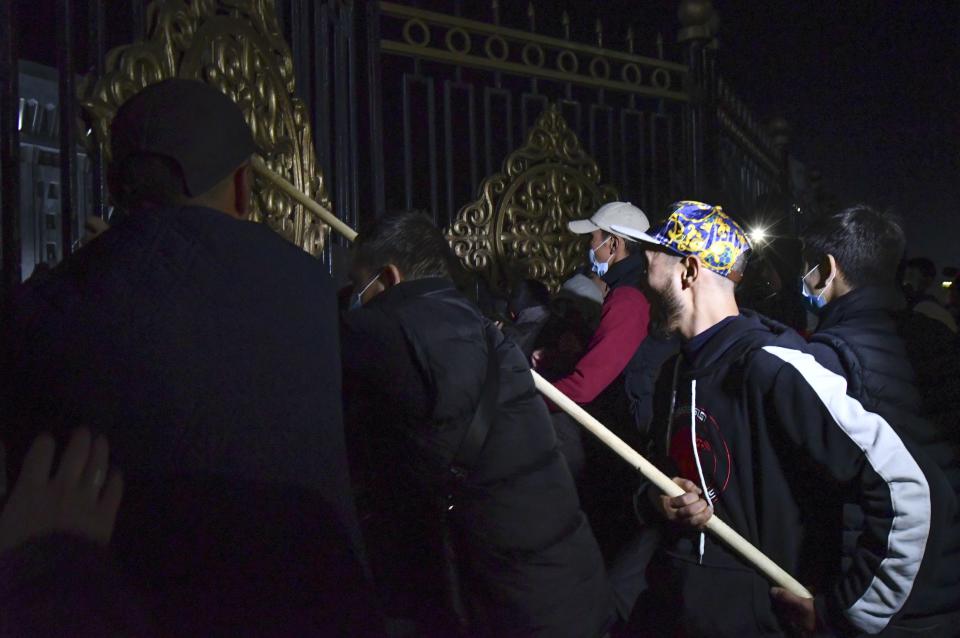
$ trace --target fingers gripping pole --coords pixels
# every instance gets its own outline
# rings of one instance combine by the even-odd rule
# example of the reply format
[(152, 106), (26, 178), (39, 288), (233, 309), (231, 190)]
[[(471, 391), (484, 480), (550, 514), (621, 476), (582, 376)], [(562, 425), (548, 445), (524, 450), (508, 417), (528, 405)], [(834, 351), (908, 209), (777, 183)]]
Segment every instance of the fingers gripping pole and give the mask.
[[(668, 496), (674, 497), (683, 494), (683, 490), (662, 472), (574, 402), (535, 372), (531, 371), (538, 390), (624, 459)], [(714, 535), (758, 569), (772, 581), (798, 596), (812, 599), (810, 592), (781, 568), (716, 516), (712, 516), (705, 525)], [(251, 163), (255, 170), (324, 221), (351, 242), (357, 237), (358, 233), (328, 210), (303, 193), (287, 180), (272, 170), (257, 156), (252, 156)]]
[(271, 182), (302, 205), (343, 236), (350, 241), (354, 241), (357, 235), (356, 231), (338, 218), (330, 211), (309, 197), (283, 177), (265, 165), (262, 159), (254, 155), (251, 159), (251, 164), (256, 172)]
[[(536, 371), (531, 371), (538, 390), (629, 463), (663, 492), (672, 498), (685, 492), (667, 476), (593, 417), (542, 377)], [(812, 598), (811, 593), (788, 573), (777, 565), (730, 527), (716, 516), (712, 516), (705, 525), (715, 536), (753, 565), (774, 583), (803, 598)]]

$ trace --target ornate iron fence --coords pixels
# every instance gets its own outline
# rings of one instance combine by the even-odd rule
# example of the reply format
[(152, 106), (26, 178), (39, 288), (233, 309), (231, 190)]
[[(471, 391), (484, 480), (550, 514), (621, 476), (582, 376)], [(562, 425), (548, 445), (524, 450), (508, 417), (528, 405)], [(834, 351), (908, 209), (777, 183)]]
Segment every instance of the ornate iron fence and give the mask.
[[(789, 161), (782, 144), (759, 124), (717, 75), (713, 17), (707, 1), (681, 1), (680, 59), (669, 60), (661, 40), (638, 40), (629, 24), (605, 31), (599, 20), (589, 43), (571, 39), (569, 19), (561, 19), (559, 33), (545, 33), (532, 3), (527, 6), (525, 24), (501, 24), (498, 0), (476, 15), (465, 16), (457, 0), (449, 14), (394, 2), (329, 0), (279, 0), (259, 3), (275, 14), (277, 37), (288, 45), (294, 95), (304, 102), (315, 155), (314, 176), (321, 176), (334, 212), (355, 227), (391, 208), (420, 208), (431, 212), (440, 226), (455, 228), (484, 185), (503, 171), (506, 160), (526, 145), (539, 117), (552, 107), (597, 170), (594, 182), (654, 213), (674, 198), (699, 196), (724, 201), (732, 211), (748, 215), (762, 200), (778, 197), (791, 201)], [(41, 263), (51, 265), (68, 256), (79, 240), (86, 215), (110, 217), (101, 145), (83, 143), (96, 133), (81, 91), (98, 83), (117, 62), (107, 48), (146, 41), (164, 11), (244, 11), (246, 0), (132, 0), (114, 3), (42, 0), (33, 3), (0, 2), (0, 221), (4, 295)], [(318, 255), (336, 272), (342, 272), (342, 244), (331, 240)], [(542, 246), (517, 253), (531, 265), (554, 247)], [(33, 25), (32, 11), (44, 11), (54, 24)], [(43, 56), (25, 44), (47, 37)], [(585, 207), (572, 207), (566, 214), (585, 214)]]

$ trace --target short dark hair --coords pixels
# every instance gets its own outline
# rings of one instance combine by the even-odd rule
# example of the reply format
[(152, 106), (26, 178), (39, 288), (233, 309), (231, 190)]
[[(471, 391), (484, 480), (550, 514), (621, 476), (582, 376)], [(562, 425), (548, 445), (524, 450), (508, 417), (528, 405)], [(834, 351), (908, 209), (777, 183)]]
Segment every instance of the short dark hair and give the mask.
[(373, 270), (389, 264), (395, 265), (406, 279), (412, 280), (430, 277), (450, 277), (450, 265), (453, 255), (447, 242), (440, 231), (425, 214), (415, 211), (403, 211), (388, 214), (376, 220), (359, 234), (354, 244), (354, 264)]
[(146, 205), (161, 207), (171, 207), (180, 205), (187, 199), (187, 192), (183, 174), (178, 163), (172, 159), (161, 155), (149, 153), (136, 153), (111, 163), (108, 169), (108, 180), (112, 199), (115, 205), (128, 212), (136, 210)]
[(891, 213), (877, 211), (865, 204), (859, 204), (816, 220), (803, 234), (803, 255), (809, 264), (819, 263), (827, 254), (833, 255), (837, 261), (847, 283), (854, 288), (870, 285), (890, 285), (895, 283), (897, 268), (905, 249), (905, 238), (901, 225)]
[[(615, 235), (617, 237), (624, 243), (625, 250), (628, 255), (634, 255), (640, 248), (640, 242), (621, 235)], [(602, 237), (605, 239), (614, 235), (614, 234), (602, 229), (601, 230)]]

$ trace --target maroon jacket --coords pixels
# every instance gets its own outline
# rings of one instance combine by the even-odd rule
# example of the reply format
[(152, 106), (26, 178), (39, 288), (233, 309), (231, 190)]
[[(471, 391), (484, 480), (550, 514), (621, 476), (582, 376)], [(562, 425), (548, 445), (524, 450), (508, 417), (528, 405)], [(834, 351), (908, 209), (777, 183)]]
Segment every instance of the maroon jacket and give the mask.
[[(647, 337), (649, 318), (649, 302), (637, 286), (643, 270), (643, 255), (634, 255), (611, 266), (604, 278), (610, 289), (605, 298), (600, 322), (584, 354), (578, 362), (572, 372), (554, 383), (559, 390), (578, 404), (588, 404), (594, 400), (621, 375), (640, 344)], [(547, 402), (553, 412), (559, 410)]]

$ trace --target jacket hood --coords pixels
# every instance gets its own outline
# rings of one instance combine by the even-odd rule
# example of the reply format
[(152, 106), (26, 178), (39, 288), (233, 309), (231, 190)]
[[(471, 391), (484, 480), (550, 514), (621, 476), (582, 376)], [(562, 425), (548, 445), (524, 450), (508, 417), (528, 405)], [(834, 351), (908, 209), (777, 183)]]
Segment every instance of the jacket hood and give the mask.
[(697, 378), (742, 357), (748, 352), (761, 346), (775, 344), (793, 348), (802, 347), (804, 343), (803, 339), (789, 327), (750, 310), (741, 309), (740, 314), (712, 336), (696, 354), (686, 370), (681, 376), (686, 379)]

